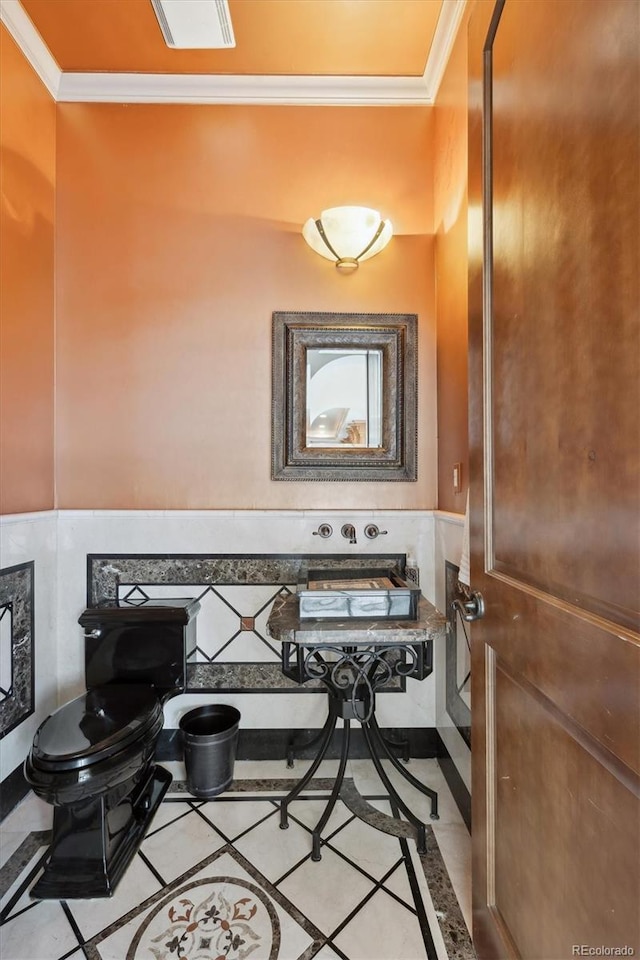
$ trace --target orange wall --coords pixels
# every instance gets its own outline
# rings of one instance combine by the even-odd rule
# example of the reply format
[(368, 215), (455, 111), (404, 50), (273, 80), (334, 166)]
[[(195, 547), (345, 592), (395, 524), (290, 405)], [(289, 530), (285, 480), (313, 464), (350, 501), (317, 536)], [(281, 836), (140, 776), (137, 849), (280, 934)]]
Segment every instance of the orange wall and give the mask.
[[(436, 506), (436, 422), (432, 111), (427, 108), (365, 108), (62, 104), (58, 105), (57, 360), (57, 478), (59, 508), (371, 508), (426, 509)], [(419, 314), (419, 478), (417, 483), (329, 483), (273, 482), (270, 477), (271, 318), (273, 310), (412, 312)], [(393, 221), (396, 235), (386, 250), (346, 278), (308, 248), (300, 236), (302, 222), (325, 207), (347, 202), (376, 206)]]
[(5, 29), (0, 24), (0, 107), (1, 195), (0, 218), (0, 514), (51, 509), (54, 503), (53, 410), (54, 363), (54, 216), (56, 108), (54, 102)]
[[(461, 25), (436, 101), (435, 116), (435, 151), (434, 196), (436, 234), (435, 250), (437, 289), (438, 451), (438, 505), (440, 509), (462, 513), (465, 509), (468, 478), (467, 349), (467, 18)], [(454, 494), (452, 481), (453, 465), (458, 462), (462, 464), (462, 492)]]

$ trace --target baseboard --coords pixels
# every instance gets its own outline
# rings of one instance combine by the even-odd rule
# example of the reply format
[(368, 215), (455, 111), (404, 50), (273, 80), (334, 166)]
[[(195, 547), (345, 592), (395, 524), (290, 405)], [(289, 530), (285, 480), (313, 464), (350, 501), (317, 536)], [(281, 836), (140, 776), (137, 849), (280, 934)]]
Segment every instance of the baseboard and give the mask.
[[(437, 758), (453, 797), (467, 827), (471, 832), (471, 796), (436, 728), (385, 728), (381, 731), (388, 738), (396, 742), (408, 739), (410, 756), (416, 758)], [(296, 750), (296, 757), (307, 759), (314, 756), (315, 746), (304, 749), (304, 744), (318, 734), (320, 730), (306, 729), (241, 729), (239, 733), (237, 760), (250, 760), (285, 759), (292, 734), (300, 745)], [(0, 823), (28, 793), (29, 787), (24, 777), (23, 767), (21, 763), (0, 785)], [(156, 754), (158, 761), (182, 760), (183, 750), (179, 729), (164, 729), (161, 734)], [(363, 759), (369, 755), (360, 728), (351, 730), (350, 756)], [(339, 740), (335, 735), (327, 753), (327, 759), (337, 759), (339, 755)]]
[[(292, 736), (299, 745), (296, 749), (296, 756), (302, 759), (308, 759), (315, 756), (317, 744), (306, 749), (303, 745), (319, 734), (319, 729), (244, 729), (240, 728), (237, 752), (237, 760), (262, 760), (285, 759)], [(382, 728), (383, 735), (394, 742), (408, 740), (410, 757), (418, 758), (439, 757), (444, 746), (436, 728)], [(161, 734), (156, 754), (158, 761), (182, 760), (183, 750), (179, 729), (164, 729)], [(360, 727), (351, 729), (350, 755), (358, 759), (368, 757), (368, 752)], [(340, 732), (336, 731), (327, 752), (327, 759), (337, 759), (340, 755)]]
[(15, 770), (4, 779), (0, 785), (0, 822), (5, 819), (14, 808), (26, 795), (30, 788), (24, 777), (22, 762)]
[(445, 745), (440, 739), (441, 747), (439, 755), (439, 763), (446, 781), (467, 828), (471, 833), (471, 795)]
[[(437, 729), (433, 728), (382, 728), (385, 737), (395, 742), (408, 740), (410, 758), (437, 758), (452, 795), (467, 828), (471, 832), (471, 795), (457, 769)], [(237, 752), (237, 760), (265, 760), (284, 759), (287, 755), (287, 749), (293, 736), (298, 745), (294, 755), (301, 759), (312, 759), (317, 749), (317, 743), (305, 749), (304, 744), (316, 737), (320, 731), (316, 729), (244, 729), (240, 728)], [(182, 760), (183, 748), (179, 729), (164, 729), (161, 735), (156, 754), (159, 761)], [(369, 754), (360, 728), (351, 729), (350, 756), (357, 759), (367, 758)], [(327, 759), (337, 759), (340, 755), (340, 732), (336, 731), (327, 752)]]

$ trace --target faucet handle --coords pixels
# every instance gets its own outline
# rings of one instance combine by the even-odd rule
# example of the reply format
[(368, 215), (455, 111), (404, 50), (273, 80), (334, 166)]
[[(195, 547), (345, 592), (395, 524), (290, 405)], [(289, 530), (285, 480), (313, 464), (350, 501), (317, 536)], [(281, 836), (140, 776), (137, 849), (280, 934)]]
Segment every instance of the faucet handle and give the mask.
[(379, 536), (388, 534), (388, 530), (380, 530), (377, 525), (372, 523), (373, 524), (367, 524), (364, 529), (365, 536), (369, 539), (374, 539)]
[(314, 536), (319, 536), (324, 539), (331, 537), (333, 530), (332, 526), (327, 523), (321, 523), (316, 531), (312, 531)]

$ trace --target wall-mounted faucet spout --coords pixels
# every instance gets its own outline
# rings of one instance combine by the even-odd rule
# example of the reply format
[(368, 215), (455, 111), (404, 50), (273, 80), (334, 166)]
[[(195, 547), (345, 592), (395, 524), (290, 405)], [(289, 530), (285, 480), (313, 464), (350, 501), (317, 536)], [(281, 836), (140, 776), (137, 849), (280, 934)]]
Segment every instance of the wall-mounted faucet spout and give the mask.
[(355, 526), (352, 524), (343, 524), (341, 531), (342, 536), (346, 539), (348, 539), (351, 544), (355, 544), (357, 543)]

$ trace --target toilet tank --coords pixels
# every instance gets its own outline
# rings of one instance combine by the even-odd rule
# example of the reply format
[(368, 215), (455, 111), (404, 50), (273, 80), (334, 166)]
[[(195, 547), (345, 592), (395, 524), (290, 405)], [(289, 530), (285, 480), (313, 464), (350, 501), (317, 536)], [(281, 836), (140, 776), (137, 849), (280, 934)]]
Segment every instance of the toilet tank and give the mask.
[(84, 627), (85, 667), (87, 688), (114, 682), (127, 682), (153, 685), (161, 698), (182, 691), (186, 684), (187, 658), (195, 651), (196, 641), (195, 619), (200, 607), (198, 600), (188, 598), (180, 599), (151, 599), (142, 603), (122, 601), (118, 603), (87, 608), (77, 621)]

